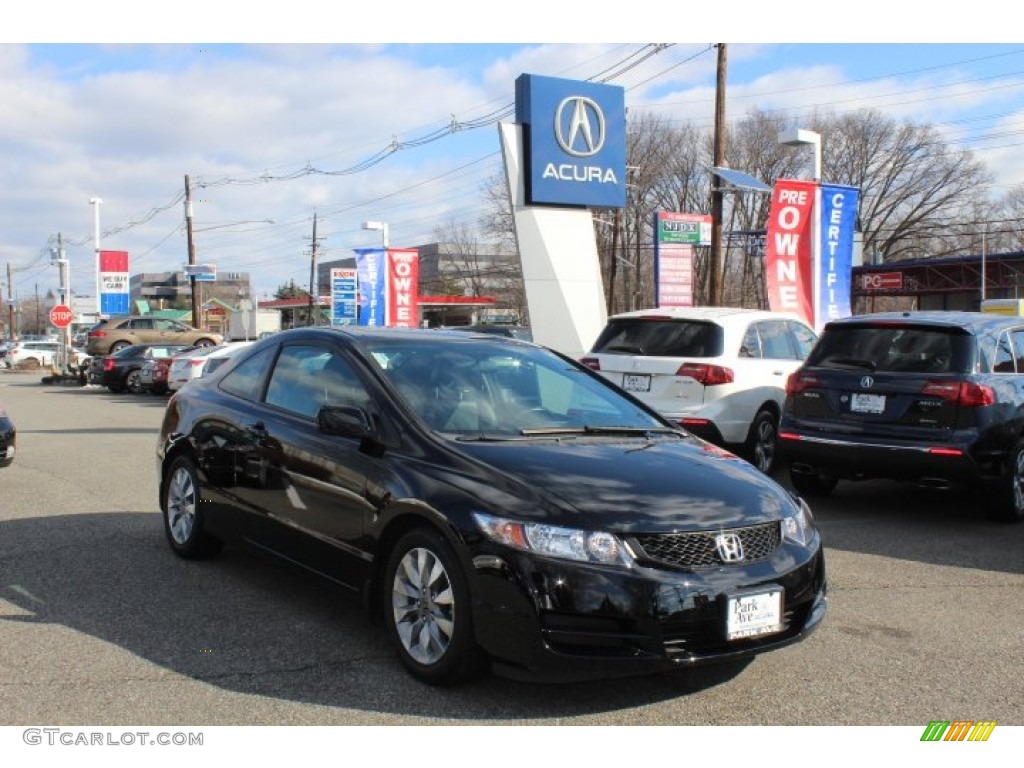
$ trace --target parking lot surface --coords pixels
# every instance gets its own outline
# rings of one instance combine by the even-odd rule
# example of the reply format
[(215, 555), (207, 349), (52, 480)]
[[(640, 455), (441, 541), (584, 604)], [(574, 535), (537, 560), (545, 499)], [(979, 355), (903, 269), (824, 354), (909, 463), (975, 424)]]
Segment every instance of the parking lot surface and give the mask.
[(104, 389), (40, 385), (38, 374), (2, 372), (0, 395), (20, 431), (15, 463), (0, 475), (0, 726), (33, 724), (384, 725), (921, 725), (933, 720), (994, 720), (1003, 725), (1024, 725), (1024, 621), (1024, 528), (987, 521), (978, 500), (964, 493), (927, 491), (883, 482), (841, 485), (833, 497), (812, 503), (826, 545), (831, 603), (824, 627), (804, 643), (759, 657), (744, 668), (559, 686), (521, 684), (490, 676), (464, 687), (437, 690), (411, 679), (357, 603), (303, 577), (230, 549), (213, 562), (189, 563), (174, 557), (164, 541), (156, 488), (155, 445), (165, 397), (113, 394)]

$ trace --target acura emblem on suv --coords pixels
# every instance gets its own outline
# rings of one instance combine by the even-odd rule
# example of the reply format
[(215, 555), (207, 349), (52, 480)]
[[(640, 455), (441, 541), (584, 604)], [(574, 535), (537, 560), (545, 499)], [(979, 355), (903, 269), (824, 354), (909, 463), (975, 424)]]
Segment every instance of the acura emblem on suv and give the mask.
[(718, 553), (722, 561), (728, 563), (739, 562), (744, 559), (744, 553), (741, 539), (736, 533), (724, 533), (716, 536), (715, 541)]
[[(601, 150), (605, 141), (605, 119), (599, 104), (592, 99), (581, 96), (572, 96), (562, 100), (558, 106), (555, 115), (555, 132), (558, 143), (565, 152), (576, 157), (588, 157), (596, 154)], [(571, 115), (564, 116), (567, 110), (571, 110)], [(582, 136), (582, 146), (578, 148)]]
[(869, 376), (863, 376), (860, 381), (860, 386), (864, 389), (868, 389), (872, 387), (874, 383), (873, 377)]

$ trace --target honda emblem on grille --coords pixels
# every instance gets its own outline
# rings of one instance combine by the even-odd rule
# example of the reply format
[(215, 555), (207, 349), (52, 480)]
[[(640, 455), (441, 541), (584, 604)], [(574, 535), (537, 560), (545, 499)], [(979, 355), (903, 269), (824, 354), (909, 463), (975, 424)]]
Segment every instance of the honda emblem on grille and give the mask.
[(715, 541), (718, 553), (722, 561), (728, 563), (739, 562), (744, 559), (744, 553), (741, 539), (736, 533), (724, 533), (716, 536)]
[(864, 389), (869, 389), (873, 386), (874, 382), (873, 377), (869, 376), (863, 376), (860, 381), (860, 386)]

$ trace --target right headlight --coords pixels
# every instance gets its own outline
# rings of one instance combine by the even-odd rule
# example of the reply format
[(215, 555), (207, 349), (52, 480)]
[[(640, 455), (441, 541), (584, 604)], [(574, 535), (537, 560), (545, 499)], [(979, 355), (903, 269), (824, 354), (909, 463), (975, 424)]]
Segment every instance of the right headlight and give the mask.
[(782, 534), (783, 538), (807, 547), (813, 537), (814, 531), (814, 523), (810, 508), (802, 498), (796, 498), (796, 509), (790, 514), (782, 518)]

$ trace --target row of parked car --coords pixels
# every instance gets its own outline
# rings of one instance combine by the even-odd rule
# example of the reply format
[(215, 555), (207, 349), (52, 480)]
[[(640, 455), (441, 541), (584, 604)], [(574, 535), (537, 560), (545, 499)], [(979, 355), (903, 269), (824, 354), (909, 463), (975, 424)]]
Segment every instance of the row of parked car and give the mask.
[(963, 483), (982, 490), (994, 518), (1010, 522), (1024, 521), (1024, 318), (972, 312), (895, 312), (850, 317), (828, 323), (820, 338), (801, 320), (777, 313), (721, 308), (646, 310), (613, 316), (582, 362), (670, 420), (713, 443), (743, 455), (767, 474), (779, 464), (787, 468), (792, 486), (804, 496), (831, 494), (840, 480), (892, 479), (940, 489)]
[(112, 353), (89, 358), (88, 383), (104, 386), (116, 393), (122, 392), (164, 394), (178, 389), (188, 382), (214, 370), (228, 360), (251, 342), (232, 342), (232, 343), (196, 347), (183, 344), (151, 343), (141, 343), (122, 346)]

